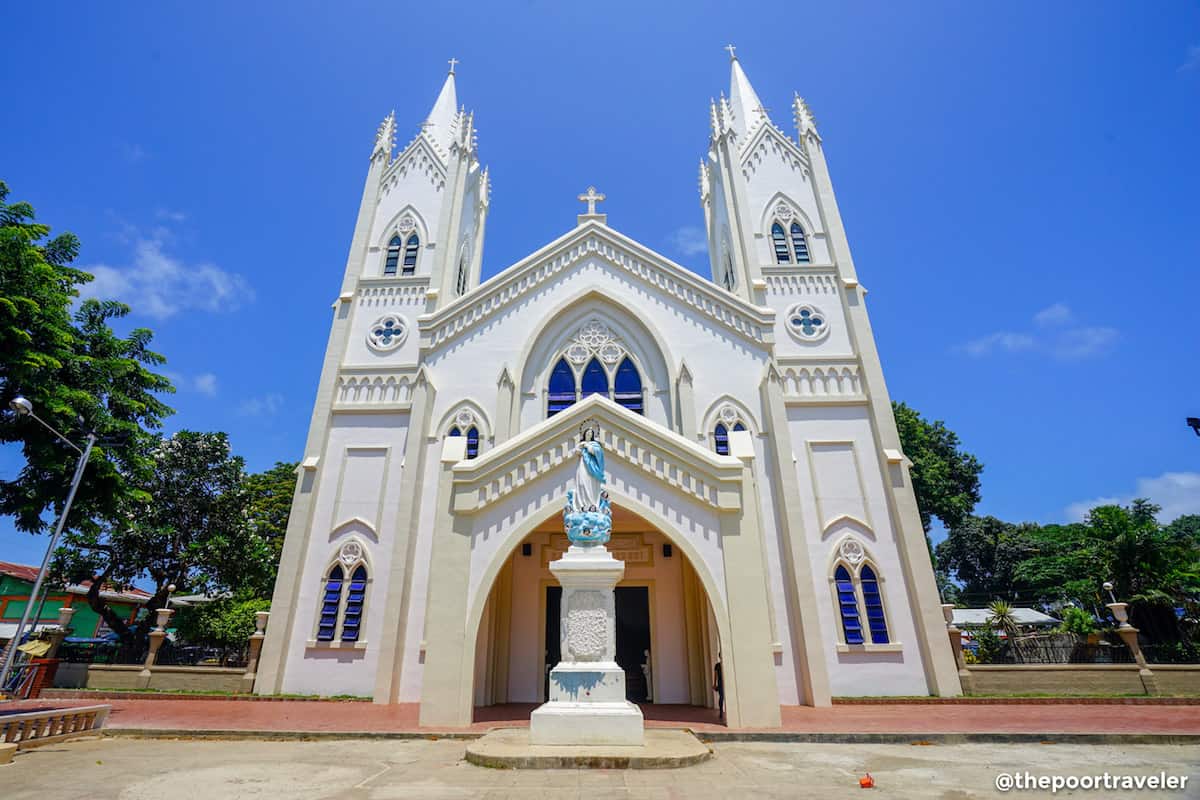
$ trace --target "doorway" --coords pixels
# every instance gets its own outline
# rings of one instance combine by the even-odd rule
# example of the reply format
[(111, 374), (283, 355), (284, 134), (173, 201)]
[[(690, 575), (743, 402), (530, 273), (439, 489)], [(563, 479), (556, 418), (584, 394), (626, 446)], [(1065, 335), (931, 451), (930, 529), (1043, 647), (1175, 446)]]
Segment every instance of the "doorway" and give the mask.
[[(646, 702), (652, 687), (648, 686), (642, 667), (651, 648), (649, 590), (645, 585), (615, 588), (616, 634), (616, 662), (624, 670), (626, 679), (626, 699), (632, 702)], [(545, 608), (545, 669), (543, 697), (549, 698), (549, 672), (561, 659), (560, 624), (562, 586), (547, 586)]]

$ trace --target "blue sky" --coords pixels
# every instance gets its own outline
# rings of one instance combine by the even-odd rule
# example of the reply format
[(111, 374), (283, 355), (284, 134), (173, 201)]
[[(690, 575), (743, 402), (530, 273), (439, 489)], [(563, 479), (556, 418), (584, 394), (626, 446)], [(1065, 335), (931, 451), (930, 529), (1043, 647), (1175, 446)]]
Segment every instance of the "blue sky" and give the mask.
[[(151, 326), (179, 387), (168, 429), (226, 429), (253, 470), (300, 456), (328, 329), (376, 126), (391, 108), (407, 142), (433, 102), (451, 56), (458, 58), (458, 99), (476, 112), (481, 153), (494, 184), (483, 271), (488, 277), (572, 227), (584, 187), (598, 186), (612, 226), (698, 271), (707, 272), (696, 173), (708, 136), (707, 99), (728, 88), (727, 42), (731, 42), (775, 122), (790, 130), (790, 93), (806, 96), (817, 118), (893, 396), (947, 422), (986, 466), (980, 511), (1015, 520), (1063, 521), (1092, 500), (1147, 494), (1173, 514), (1200, 511), (1200, 440), (1184, 426), (1184, 416), (1200, 414), (1200, 276), (1200, 9), (1193, 3), (944, 3), (568, 4), (537, 1), (505, 6), (377, 3), (288, 3), (26, 4), (0, 58), (13, 89), (0, 137), (0, 176), (56, 230), (73, 230), (84, 242), (79, 265), (97, 271), (106, 290), (135, 306), (134, 323)], [(0, 558), (34, 562), (45, 545), (0, 520)], [(0, 449), (0, 476), (17, 473), (20, 452)]]

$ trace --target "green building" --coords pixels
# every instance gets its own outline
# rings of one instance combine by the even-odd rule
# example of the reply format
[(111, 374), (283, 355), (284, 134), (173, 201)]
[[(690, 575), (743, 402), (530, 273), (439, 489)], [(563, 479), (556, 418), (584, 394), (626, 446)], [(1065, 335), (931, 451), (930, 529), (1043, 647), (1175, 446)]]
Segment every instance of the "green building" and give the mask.
[[(35, 629), (56, 624), (60, 608), (68, 606), (76, 610), (71, 623), (73, 637), (88, 638), (101, 637), (109, 631), (103, 620), (87, 603), (86, 595), (91, 581), (72, 585), (65, 588), (51, 586), (37, 620)], [(38, 567), (0, 561), (0, 646), (6, 644), (13, 636), (29, 601), (30, 593), (38, 571)], [(150, 595), (142, 590), (130, 589), (125, 591), (102, 590), (102, 596), (107, 599), (111, 608), (124, 618), (132, 621)]]

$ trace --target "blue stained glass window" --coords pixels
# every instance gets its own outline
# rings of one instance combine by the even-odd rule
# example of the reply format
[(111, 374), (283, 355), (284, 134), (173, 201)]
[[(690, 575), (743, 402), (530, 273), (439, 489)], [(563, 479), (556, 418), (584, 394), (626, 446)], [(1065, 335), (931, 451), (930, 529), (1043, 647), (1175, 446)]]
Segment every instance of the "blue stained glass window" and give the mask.
[(593, 358), (587, 365), (582, 376), (581, 387), (581, 398), (597, 393), (602, 394), (607, 397), (609, 393), (609, 383), (607, 374), (597, 358)]
[(552, 416), (573, 404), (576, 400), (576, 380), (572, 370), (565, 359), (560, 359), (551, 373), (549, 383), (547, 416)]
[(453, 437), (462, 436), (460, 429), (456, 426), (451, 428), (448, 434), (449, 436)]
[(351, 576), (347, 597), (341, 637), (342, 641), (357, 641), (360, 633), (361, 618), (364, 604), (367, 579), (366, 567), (359, 565)]
[(317, 641), (333, 641), (341, 602), (341, 596), (343, 584), (343, 572), (340, 566), (335, 566), (328, 574), (325, 583), (317, 636)]
[(790, 263), (790, 256), (786, 236), (782, 226), (777, 222), (772, 225), (771, 233), (775, 255), (777, 263), (783, 264)]
[(864, 565), (860, 573), (860, 581), (871, 639), (874, 644), (885, 644), (889, 641), (881, 594), (876, 576), (870, 566)]
[(626, 357), (618, 367), (615, 377), (614, 401), (630, 410), (640, 414), (644, 413), (641, 377), (630, 358)]
[(393, 236), (388, 245), (384, 273), (386, 275), (396, 275), (399, 261), (402, 242), (399, 236)]
[(467, 430), (466, 436), (467, 440), (466, 453), (466, 459), (473, 459), (477, 457), (479, 450), (479, 433), (477, 427), (473, 426)]
[(714, 440), (716, 452), (721, 455), (729, 455), (729, 444), (728, 431), (724, 424), (718, 423), (714, 429)]
[(745, 431), (746, 429), (744, 425), (740, 421), (734, 424), (733, 431)]
[(793, 222), (790, 228), (791, 240), (797, 263), (810, 263), (810, 258), (806, 238), (802, 228), (798, 223)]
[(860, 617), (853, 582), (848, 572), (844, 566), (839, 566), (835, 572), (835, 583), (843, 630), (846, 644), (863, 644), (864, 640)]
[(420, 242), (418, 237), (414, 232), (408, 239), (405, 248), (403, 267), (403, 275), (414, 275), (417, 260)]

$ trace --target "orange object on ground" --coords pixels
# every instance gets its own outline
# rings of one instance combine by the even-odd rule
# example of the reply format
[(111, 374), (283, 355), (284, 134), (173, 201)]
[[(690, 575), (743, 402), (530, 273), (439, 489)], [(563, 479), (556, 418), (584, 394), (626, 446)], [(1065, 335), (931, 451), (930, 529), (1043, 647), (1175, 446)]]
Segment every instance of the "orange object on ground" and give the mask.
[(859, 783), (861, 788), (873, 788), (875, 784), (874, 785), (874, 780), (870, 773), (866, 773), (865, 777), (859, 779)]

